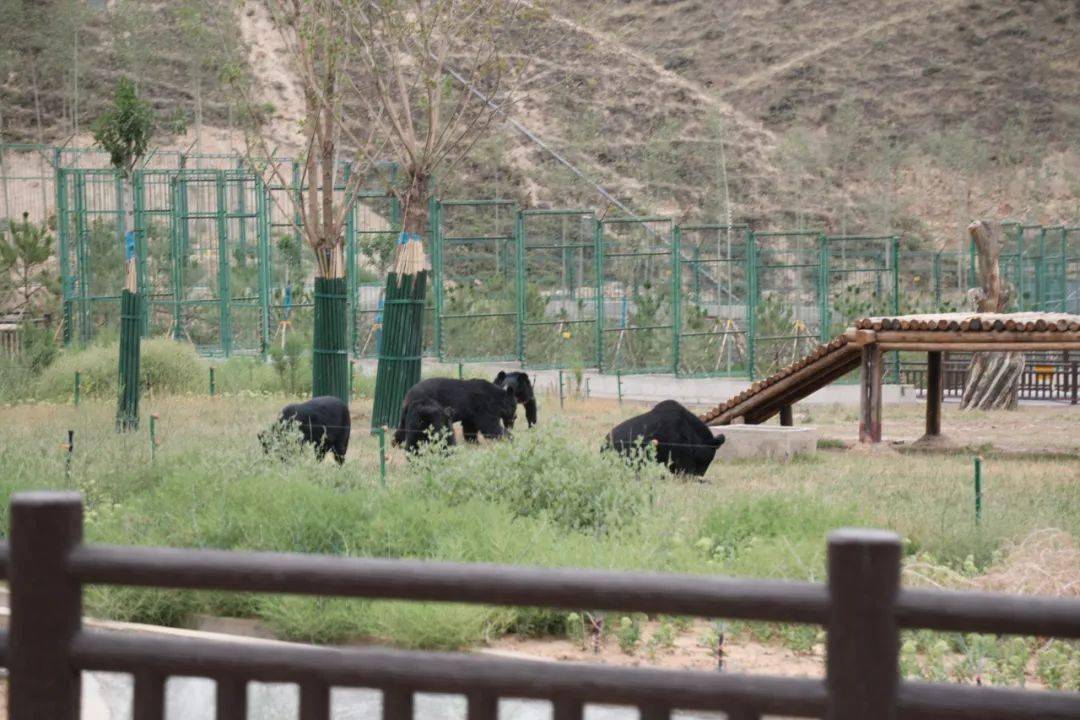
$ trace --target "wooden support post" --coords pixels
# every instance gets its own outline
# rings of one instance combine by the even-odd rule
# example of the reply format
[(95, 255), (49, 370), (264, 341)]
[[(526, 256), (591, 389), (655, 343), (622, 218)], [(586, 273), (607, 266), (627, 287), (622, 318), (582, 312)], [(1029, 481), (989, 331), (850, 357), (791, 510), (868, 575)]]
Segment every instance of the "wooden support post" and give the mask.
[(830, 606), (827, 641), (827, 673), (828, 705), (825, 717), (829, 720), (894, 720), (897, 716), (897, 699), (899, 684), (899, 635), (895, 611), (896, 598), (899, 592), (901, 549), (899, 536), (889, 532), (857, 529), (842, 529), (831, 532), (828, 539), (828, 582)]
[(72, 665), (69, 653), (72, 640), (81, 629), (82, 591), (80, 584), (68, 575), (67, 556), (81, 543), (83, 530), (82, 497), (77, 493), (25, 492), (16, 494), (11, 499), (8, 579), (11, 590), (11, 610), (7, 653), (9, 677), (8, 717), (33, 720), (78, 720), (80, 713), (81, 675)]
[(882, 385), (882, 352), (879, 344), (874, 343), (862, 347), (862, 357), (860, 383), (860, 414), (859, 439), (861, 443), (881, 443)]
[(939, 436), (941, 432), (941, 416), (943, 392), (943, 353), (939, 351), (932, 351), (927, 353), (926, 432), (926, 436)]
[(779, 414), (780, 422), (780, 426), (789, 427), (793, 426), (793, 407), (789, 404), (781, 406)]

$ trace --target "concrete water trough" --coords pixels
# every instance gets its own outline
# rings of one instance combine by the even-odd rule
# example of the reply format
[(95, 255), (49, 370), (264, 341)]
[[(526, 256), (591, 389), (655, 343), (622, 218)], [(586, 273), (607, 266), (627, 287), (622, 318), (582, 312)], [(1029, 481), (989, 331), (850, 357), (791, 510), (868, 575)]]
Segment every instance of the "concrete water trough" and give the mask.
[(815, 453), (820, 434), (817, 428), (813, 426), (792, 427), (772, 425), (760, 425), (733, 424), (710, 428), (714, 435), (725, 434), (725, 443), (718, 449), (715, 460), (726, 461), (752, 458), (785, 461), (798, 455)]

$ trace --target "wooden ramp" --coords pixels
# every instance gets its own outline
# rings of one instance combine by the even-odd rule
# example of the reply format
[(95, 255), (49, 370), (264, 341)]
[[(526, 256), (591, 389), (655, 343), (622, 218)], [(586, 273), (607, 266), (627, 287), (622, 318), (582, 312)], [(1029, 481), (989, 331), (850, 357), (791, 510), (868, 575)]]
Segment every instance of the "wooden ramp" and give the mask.
[(748, 424), (759, 424), (790, 407), (795, 403), (857, 368), (861, 358), (860, 348), (850, 341), (845, 333), (770, 376), (754, 383), (746, 390), (702, 415), (702, 420), (711, 425), (726, 425), (741, 417)]
[(860, 431), (879, 441), (880, 391), (882, 367), (881, 353), (887, 351), (927, 352), (933, 392), (928, 412), (928, 435), (935, 435), (939, 432), (940, 378), (941, 354), (946, 351), (970, 352), (1021, 351), (1080, 351), (1080, 316), (1061, 313), (951, 313), (858, 319), (845, 333), (767, 378), (754, 383), (746, 390), (701, 416), (709, 425), (726, 425), (741, 417), (747, 424), (759, 424), (780, 413), (784, 425), (791, 424), (790, 409), (793, 404), (864, 364), (871, 370), (863, 379), (864, 411)]

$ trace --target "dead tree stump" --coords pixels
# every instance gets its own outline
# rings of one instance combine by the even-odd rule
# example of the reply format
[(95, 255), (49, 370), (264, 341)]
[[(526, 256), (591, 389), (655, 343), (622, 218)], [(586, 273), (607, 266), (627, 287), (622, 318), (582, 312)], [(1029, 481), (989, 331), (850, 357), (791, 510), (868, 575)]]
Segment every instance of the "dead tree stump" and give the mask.
[[(974, 353), (969, 364), (960, 409), (1015, 409), (1017, 405), (1018, 388), (1025, 365), (1024, 354), (1020, 352)], [(1003, 243), (1000, 225), (978, 220), (969, 225), (968, 230), (977, 251), (980, 287), (971, 289), (968, 294), (977, 312), (998, 313), (1005, 311), (1011, 298), (1011, 288), (1001, 277), (999, 259)]]

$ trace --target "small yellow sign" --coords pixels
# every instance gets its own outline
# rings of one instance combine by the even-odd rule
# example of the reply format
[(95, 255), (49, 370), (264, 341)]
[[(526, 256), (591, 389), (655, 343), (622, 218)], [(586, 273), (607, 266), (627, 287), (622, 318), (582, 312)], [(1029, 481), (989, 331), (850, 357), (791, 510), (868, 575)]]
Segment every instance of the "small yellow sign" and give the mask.
[(1049, 365), (1034, 365), (1034, 372), (1038, 377), (1043, 378), (1052, 376), (1054, 373), (1054, 367)]

